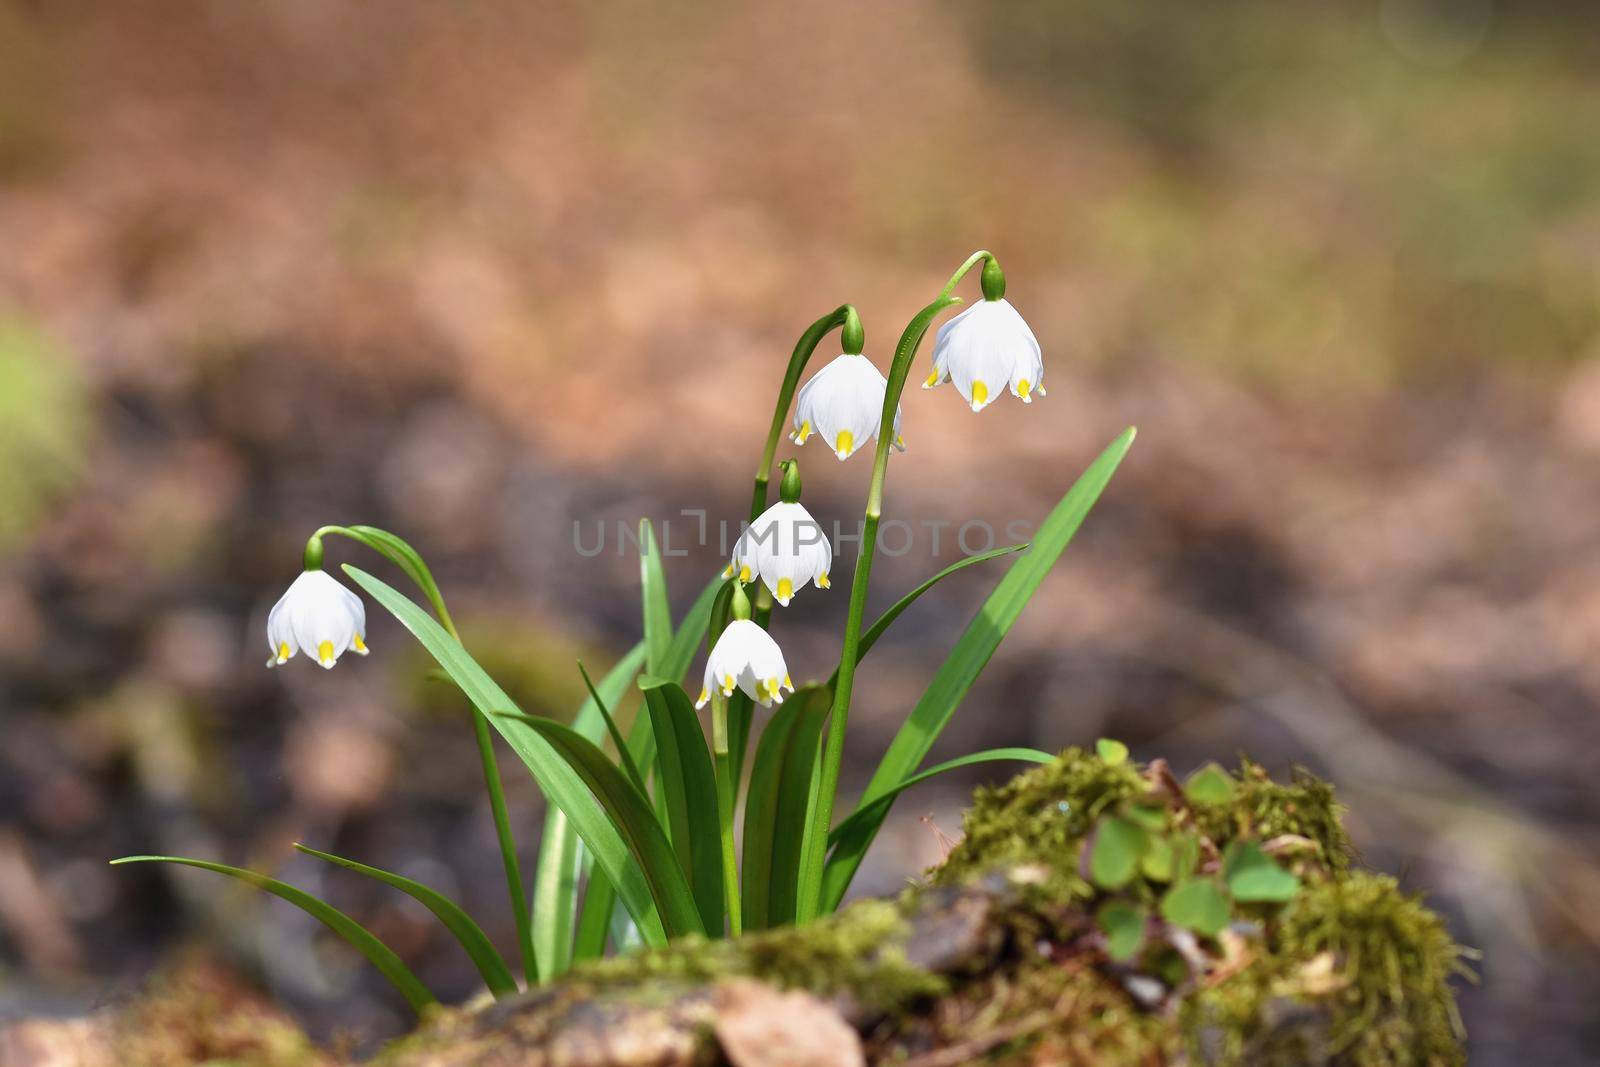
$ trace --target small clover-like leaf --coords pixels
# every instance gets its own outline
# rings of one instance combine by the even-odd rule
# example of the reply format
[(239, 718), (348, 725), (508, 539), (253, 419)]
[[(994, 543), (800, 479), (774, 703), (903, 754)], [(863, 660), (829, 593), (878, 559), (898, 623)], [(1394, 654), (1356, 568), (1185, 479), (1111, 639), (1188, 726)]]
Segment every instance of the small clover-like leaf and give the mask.
[(1168, 810), (1164, 807), (1149, 806), (1142, 804), (1133, 804), (1124, 808), (1121, 814), (1153, 833), (1161, 833), (1167, 829), (1168, 821)]
[(1129, 756), (1129, 750), (1126, 744), (1116, 740), (1107, 738), (1102, 738), (1096, 741), (1096, 753), (1106, 764), (1115, 766), (1125, 763)]
[(1101, 820), (1092, 838), (1089, 866), (1090, 879), (1102, 889), (1117, 889), (1126, 885), (1137, 872), (1140, 861), (1149, 844), (1148, 834), (1138, 824), (1119, 817), (1108, 817)]
[(1160, 906), (1160, 913), (1167, 921), (1209, 937), (1214, 936), (1227, 926), (1230, 916), (1228, 902), (1220, 887), (1211, 879), (1192, 879), (1178, 882), (1163, 896)]
[(1300, 887), (1299, 878), (1278, 865), (1275, 860), (1253, 843), (1235, 842), (1226, 849), (1223, 859), (1223, 878), (1235, 900), (1242, 902), (1265, 902), (1282, 903), (1293, 899)]
[(1192, 833), (1178, 833), (1169, 838), (1173, 853), (1172, 866), (1172, 877), (1176, 880), (1180, 880), (1194, 873), (1199, 863), (1201, 851), (1198, 838)]
[(1174, 850), (1172, 842), (1165, 838), (1155, 838), (1142, 858), (1141, 870), (1145, 877), (1153, 881), (1162, 882), (1170, 882), (1174, 876)]
[(1107, 937), (1107, 953), (1116, 962), (1127, 962), (1137, 955), (1143, 943), (1148, 913), (1145, 908), (1125, 901), (1112, 900), (1102, 905), (1096, 916), (1097, 925)]
[(1215, 806), (1228, 803), (1233, 798), (1234, 786), (1232, 778), (1221, 768), (1212, 762), (1195, 772), (1189, 779), (1185, 787), (1185, 794), (1192, 803), (1208, 806)]

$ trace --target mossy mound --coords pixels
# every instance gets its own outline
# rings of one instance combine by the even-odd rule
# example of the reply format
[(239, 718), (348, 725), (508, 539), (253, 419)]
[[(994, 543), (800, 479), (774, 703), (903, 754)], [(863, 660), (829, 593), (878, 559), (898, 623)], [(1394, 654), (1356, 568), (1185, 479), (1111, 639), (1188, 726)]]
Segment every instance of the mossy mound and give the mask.
[[(1248, 761), (1232, 774), (1212, 765), (1180, 785), (1161, 761), (1145, 767), (1070, 748), (1058, 760), (977, 795), (965, 821), (965, 837), (928, 877), (931, 886), (967, 884), (1007, 865), (1025, 883), (1005, 919), (1012, 935), (1011, 951), (993, 970), (956, 989), (921, 1025), (924, 1042), (972, 1041), (983, 1026), (1019, 1034), (985, 1053), (989, 1062), (1280, 1064), (1434, 1065), (1464, 1062), (1451, 979), (1463, 973), (1462, 954), (1439, 917), (1390, 878), (1359, 870), (1331, 786), (1302, 771), (1282, 784)], [(1114, 822), (1141, 844), (1131, 876), (1106, 860), (1107, 825)], [(1181, 887), (1198, 883), (1227, 910), (1213, 920), (1171, 904)], [(1190, 849), (1187, 869), (1171, 867), (1171, 841)]]

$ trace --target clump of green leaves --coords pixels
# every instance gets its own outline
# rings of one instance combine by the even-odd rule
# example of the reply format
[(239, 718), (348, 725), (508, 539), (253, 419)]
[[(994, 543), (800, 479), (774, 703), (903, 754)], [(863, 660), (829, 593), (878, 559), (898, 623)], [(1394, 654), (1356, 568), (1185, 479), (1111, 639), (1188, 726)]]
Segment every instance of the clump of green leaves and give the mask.
[(1148, 944), (1147, 928), (1153, 920), (1208, 938), (1217, 938), (1231, 923), (1250, 921), (1260, 910), (1256, 905), (1281, 905), (1293, 899), (1302, 887), (1298, 877), (1278, 864), (1258, 843), (1241, 837), (1223, 844), (1197, 830), (1194, 805), (1228, 803), (1237, 793), (1232, 777), (1213, 764), (1196, 773), (1181, 792), (1173, 793), (1159, 775), (1147, 782), (1147, 791), (1106, 811), (1081, 847), (1089, 882), (1106, 897), (1097, 911), (1097, 922), (1106, 939), (1108, 955), (1119, 963), (1133, 961)]

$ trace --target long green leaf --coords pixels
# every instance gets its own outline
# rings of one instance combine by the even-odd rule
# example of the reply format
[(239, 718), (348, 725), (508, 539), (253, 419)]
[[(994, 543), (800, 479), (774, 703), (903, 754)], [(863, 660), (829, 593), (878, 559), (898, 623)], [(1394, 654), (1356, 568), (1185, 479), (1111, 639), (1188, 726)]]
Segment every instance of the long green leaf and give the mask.
[(742, 901), (744, 929), (756, 930), (794, 922), (804, 833), (821, 732), (832, 707), (832, 690), (826, 686), (807, 686), (796, 691), (773, 713), (757, 743), (745, 808)]
[(949, 771), (981, 763), (1007, 760), (1040, 763), (1052, 763), (1056, 757), (1040, 750), (1022, 747), (1011, 747), (985, 750), (941, 763), (909, 777), (865, 806), (859, 807), (830, 832), (829, 841), (831, 847), (856, 832), (874, 818), (881, 819), (893, 800), (901, 793), (929, 779)]
[(717, 786), (709, 748), (692, 702), (677, 683), (660, 679), (640, 678), (656, 741), (658, 784), (665, 799), (671, 841), (683, 871), (690, 880), (705, 929), (714, 935), (722, 933), (725, 906)]
[(666, 934), (663, 916), (657, 915), (648, 885), (621, 834), (584, 781), (541, 731), (533, 729), (518, 717), (500, 714), (517, 707), (504, 691), (441, 626), (411, 600), (377, 578), (353, 566), (345, 564), (346, 573), (411, 631), (478, 709), (488, 718), (526, 765), (550, 803), (562, 810), (597, 862), (617, 886), (619, 897), (636, 921), (647, 944), (664, 945)]
[(476, 966), (490, 991), (498, 998), (518, 993), (518, 987), (505, 962), (476, 922), (453, 900), (430, 888), (403, 876), (296, 843), (294, 847), (301, 852), (382, 882), (411, 896), (432, 912), (458, 941)]
[[(862, 635), (859, 642), (857, 663), (861, 660), (894, 621), (923, 595), (944, 579), (970, 566), (1024, 550), (1029, 546), (1025, 543), (1000, 548), (976, 555), (964, 557), (926, 580), (904, 596), (878, 618)], [(838, 667), (828, 681), (830, 686), (838, 680)]]
[(647, 793), (647, 788), (641, 771), (633, 759), (626, 742), (611, 713), (608, 704), (597, 691), (585, 668), (579, 661), (578, 668), (592, 699), (600, 710), (605, 723), (607, 732), (618, 751), (620, 765), (630, 781), (641, 794)]
[(341, 535), (365, 545), (391, 561), (416, 584), (444, 621), (449, 618), (438, 586), (430, 570), (418, 552), (407, 542), (391, 532), (367, 525), (325, 527), (319, 532)]
[(561, 722), (521, 713), (503, 712), (497, 717), (517, 719), (544, 738), (583, 780), (603, 806), (616, 831), (620, 833), (637, 864), (629, 870), (641, 870), (668, 936), (705, 932), (692, 892), (664, 831), (651, 808), (649, 798), (641, 794), (600, 748)]
[[(1092, 464), (1045, 519), (1028, 549), (1016, 559), (969, 625), (890, 744), (867, 787), (860, 808), (873, 803), (907, 777), (920, 764), (993, 653), (1077, 531), (1131, 445), (1136, 432), (1130, 426)], [(836, 909), (887, 812), (885, 807), (877, 817), (863, 819), (855, 832), (839, 842), (825, 868), (823, 893), (824, 909)]]
[[(654, 676), (676, 681), (682, 680), (700, 646), (713, 610), (713, 606), (726, 587), (724, 580), (719, 577), (713, 579), (701, 593), (674, 633), (662, 661), (662, 670), (649, 672)], [(640, 715), (635, 719), (629, 735), (629, 747), (638, 766), (644, 768), (653, 764), (655, 756), (655, 744), (648, 715)]]
[(189, 866), (230, 876), (294, 904), (327, 926), (366, 957), (399, 991), (418, 1015), (438, 1000), (394, 952), (369, 931), (343, 912), (314, 896), (288, 884), (253, 871), (203, 860), (170, 856), (138, 855), (111, 860), (113, 865), (141, 862), (162, 862)]
[(652, 674), (682, 684), (686, 673), (704, 642), (714, 605), (727, 587), (727, 583), (719, 574), (701, 592), (674, 632), (660, 666)]
[(651, 522), (647, 519), (640, 519), (639, 527), (641, 592), (644, 636), (647, 651), (647, 670), (655, 675), (665, 669), (665, 659), (671, 644), (672, 631), (669, 599), (663, 565)]
[(616, 899), (615, 890), (602, 871), (593, 868), (590, 873), (573, 947), (573, 960), (578, 961), (599, 959), (604, 953)]
[[(545, 980), (564, 972), (572, 959), (594, 958), (602, 952), (617, 898), (615, 888), (585, 853), (581, 865), (576, 835), (562, 811), (552, 805), (547, 813), (536, 880), (533, 915), (536, 946)], [(725, 583), (719, 576), (706, 584), (673, 634), (662, 665), (668, 677), (682, 678), (701, 644), (713, 603)], [(645, 662), (646, 646), (641, 640), (596, 687), (608, 707), (618, 706)], [(654, 742), (648, 715), (639, 715), (629, 736), (629, 751), (640, 770), (653, 760)], [(573, 728), (590, 740), (598, 742), (606, 727), (595, 701), (590, 698), (574, 718)], [(576, 905), (581, 867), (588, 873), (588, 887), (583, 894), (581, 913)], [(574, 914), (578, 915), (578, 929), (574, 932)]]
[[(546, 813), (535, 880), (532, 913), (533, 933), (542, 980), (548, 981), (566, 971), (573, 957), (574, 924), (580, 879), (578, 837), (562, 809), (549, 804)], [(629, 690), (645, 659), (645, 647), (641, 640), (601, 680), (595, 690), (611, 706), (615, 706)], [(572, 728), (596, 743), (605, 731), (604, 720), (592, 695), (575, 714)], [(614, 904), (616, 898), (613, 890), (609, 899)]]

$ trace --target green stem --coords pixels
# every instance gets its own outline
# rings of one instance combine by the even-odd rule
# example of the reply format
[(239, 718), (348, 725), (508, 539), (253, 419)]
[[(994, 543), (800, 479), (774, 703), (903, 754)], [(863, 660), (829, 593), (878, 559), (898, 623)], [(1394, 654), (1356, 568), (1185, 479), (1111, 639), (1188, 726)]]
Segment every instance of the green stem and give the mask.
[[(841, 772), (844, 743), (863, 620), (882, 509), (882, 501), (892, 434), (879, 432), (866, 507), (860, 553), (853, 577), (849, 609), (819, 783), (807, 833), (806, 854), (802, 860), (797, 912), (799, 923), (816, 917), (820, 909), (822, 883), (832, 812)], [(957, 270), (938, 297), (915, 316), (902, 333), (889, 370), (880, 426), (891, 426), (916, 352), (935, 316), (962, 301), (951, 294), (958, 283), (974, 265), (990, 256), (986, 251), (978, 251)]]
[(955, 288), (970, 270), (974, 266), (981, 261), (993, 261), (993, 255), (986, 250), (980, 250), (973, 253), (953, 274), (940, 294), (941, 299), (949, 297), (953, 294)]
[(854, 308), (847, 304), (814, 321), (798, 339), (790, 359), (778, 397), (761, 461), (756, 474), (749, 521), (754, 522), (766, 508), (769, 479), (778, 446), (795, 392), (808, 361), (823, 338), (833, 329), (842, 327), (848, 318), (854, 317)]
[[(538, 981), (537, 959), (534, 949), (529, 901), (526, 894), (488, 721), (475, 707), (472, 712), (475, 735), (504, 866), (517, 932), (525, 979), (530, 987)], [(322, 527), (312, 535), (313, 542), (329, 534), (347, 537), (371, 548), (400, 565), (423, 593), (443, 628), (459, 643), (460, 637), (440, 591), (419, 555), (406, 544), (405, 554), (397, 555), (391, 546), (374, 540), (364, 529), (331, 525)], [(393, 535), (383, 535), (396, 541)]]
[(738, 869), (734, 843), (734, 815), (736, 786), (729, 749), (726, 700), (719, 692), (713, 694), (712, 716), (713, 722), (713, 746), (718, 787), (718, 803), (724, 879), (724, 891), (729, 923), (730, 937), (740, 937), (742, 927)]

